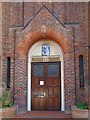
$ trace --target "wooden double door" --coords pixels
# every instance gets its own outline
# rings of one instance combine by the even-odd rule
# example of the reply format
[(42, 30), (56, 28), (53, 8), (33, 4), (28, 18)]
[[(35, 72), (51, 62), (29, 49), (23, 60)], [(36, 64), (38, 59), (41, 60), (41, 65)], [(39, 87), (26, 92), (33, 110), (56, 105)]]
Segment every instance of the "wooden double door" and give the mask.
[(32, 89), (31, 87), (32, 94), (31, 92), (32, 96), (31, 102), (32, 106), (32, 110), (56, 110), (60, 111), (61, 109), (61, 82), (61, 69), (60, 69), (61, 67), (60, 62), (52, 62), (47, 63), (32, 63)]

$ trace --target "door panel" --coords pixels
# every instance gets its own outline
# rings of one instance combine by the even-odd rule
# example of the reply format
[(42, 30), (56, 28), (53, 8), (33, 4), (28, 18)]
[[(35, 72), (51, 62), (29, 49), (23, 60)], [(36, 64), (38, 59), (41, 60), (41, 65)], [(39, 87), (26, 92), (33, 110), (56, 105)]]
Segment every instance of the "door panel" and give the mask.
[[(61, 101), (60, 95), (61, 97), (60, 92), (61, 94), (60, 89), (61, 91), (60, 85), (61, 87), (60, 83), (61, 81), (60, 79), (61, 77), (60, 62), (55, 63), (57, 62), (53, 63), (32, 63), (32, 110), (60, 110), (61, 103), (60, 99)], [(42, 85), (40, 85), (40, 81), (44, 81), (44, 84)]]
[(54, 102), (52, 97), (49, 97), (48, 102), (49, 106), (48, 104), (48, 110), (54, 110), (54, 105), (53, 107)]

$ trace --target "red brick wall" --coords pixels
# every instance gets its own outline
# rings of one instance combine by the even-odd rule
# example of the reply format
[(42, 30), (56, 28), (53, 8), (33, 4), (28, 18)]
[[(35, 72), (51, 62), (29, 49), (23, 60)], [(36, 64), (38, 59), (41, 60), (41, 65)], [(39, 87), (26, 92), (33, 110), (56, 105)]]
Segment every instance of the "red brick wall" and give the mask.
[[(89, 89), (88, 87), (89, 93), (89, 107), (90, 105), (90, 47), (88, 49), (88, 53), (89, 57), (88, 60), (89, 64), (88, 67), (89, 71), (88, 69), (89, 72), (88, 75), (89, 73), (88, 77)], [(89, 35), (90, 31), (90, 12), (89, 14), (90, 8), (90, 3), (89, 1), (88, 8), (88, 45), (90, 46), (90, 33)], [(89, 116), (90, 118), (90, 113)]]
[[(18, 104), (19, 106), (19, 110), (24, 111), (26, 110), (27, 98), (27, 87), (28, 77), (27, 79), (28, 72), (27, 55), (28, 51), (34, 42), (35, 42), (44, 38), (41, 32), (41, 28), (44, 24), (45, 25), (47, 30), (45, 37), (46, 38), (56, 41), (62, 48), (64, 52), (64, 73), (65, 79), (64, 77), (65, 85), (65, 109), (70, 111), (72, 103), (74, 106), (75, 102), (75, 98), (78, 102), (85, 99), (88, 100), (88, 91), (87, 93), (88, 87), (88, 52), (86, 48), (84, 47), (88, 44), (87, 33), (87, 3), (3, 3), (3, 19), (2, 23), (3, 27), (3, 82), (6, 82), (7, 74), (6, 76), (7, 70), (7, 62), (6, 60), (7, 56), (11, 56), (11, 82), (12, 82), (14, 86), (14, 90), (13, 94), (14, 98), (14, 104)], [(84, 59), (84, 67), (85, 87), (80, 89), (79, 84), (79, 55), (83, 55)], [(43, 6), (41, 5), (46, 5), (47, 7), (48, 8), (43, 7), (41, 11), (38, 10)], [(74, 54), (74, 39), (75, 41), (75, 57)], [(61, 21), (64, 25), (63, 27), (59, 21)], [(39, 13), (37, 15), (36, 14), (39, 11)], [(36, 17), (34, 19), (35, 14), (36, 15)], [(74, 29), (74, 34), (73, 31), (73, 27)], [(76, 69), (76, 73), (75, 75), (75, 71)], [(74, 62), (75, 59), (75, 64)], [(76, 81), (75, 79), (76, 76)]]

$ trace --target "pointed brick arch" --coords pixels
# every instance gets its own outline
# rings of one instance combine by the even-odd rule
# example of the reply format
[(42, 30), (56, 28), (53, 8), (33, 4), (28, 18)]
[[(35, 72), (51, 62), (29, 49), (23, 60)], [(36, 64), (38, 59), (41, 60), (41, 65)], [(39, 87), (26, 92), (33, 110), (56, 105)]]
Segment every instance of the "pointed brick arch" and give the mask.
[(45, 40), (49, 39), (58, 43), (62, 48), (64, 52), (64, 53), (69, 52), (70, 52), (70, 46), (68, 41), (63, 32), (59, 31), (61, 32), (57, 32), (53, 30), (49, 29), (47, 29), (46, 34), (45, 32), (43, 36), (43, 32), (42, 34), (41, 29), (39, 29), (33, 32), (30, 32), (27, 36), (26, 34), (26, 38), (20, 41), (18, 45), (18, 54), (21, 55), (27, 55), (29, 50), (34, 43), (43, 39), (47, 39)]

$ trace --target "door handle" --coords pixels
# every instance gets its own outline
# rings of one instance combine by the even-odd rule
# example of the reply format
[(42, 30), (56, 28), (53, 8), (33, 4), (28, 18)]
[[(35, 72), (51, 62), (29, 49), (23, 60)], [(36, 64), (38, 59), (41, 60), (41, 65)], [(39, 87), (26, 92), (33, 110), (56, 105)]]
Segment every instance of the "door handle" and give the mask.
[(47, 87), (45, 91), (46, 91), (47, 94), (48, 92), (48, 88)]
[(46, 88), (45, 93), (46, 98), (48, 98), (48, 94), (49, 92), (48, 88)]

